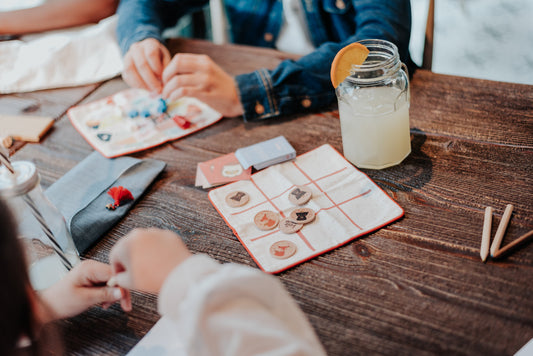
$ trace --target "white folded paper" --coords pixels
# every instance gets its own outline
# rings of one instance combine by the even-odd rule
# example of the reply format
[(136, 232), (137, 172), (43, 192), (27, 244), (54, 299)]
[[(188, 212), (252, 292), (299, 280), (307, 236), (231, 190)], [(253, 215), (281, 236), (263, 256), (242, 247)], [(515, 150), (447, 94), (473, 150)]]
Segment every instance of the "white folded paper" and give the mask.
[(117, 19), (116, 14), (95, 24), (64, 30), (52, 31), (40, 34), (24, 36), (19, 40), (0, 42), (0, 94), (32, 91), (46, 89), (84, 85), (98, 82), (112, 78), (121, 73), (123, 67), (122, 58), (115, 34)]

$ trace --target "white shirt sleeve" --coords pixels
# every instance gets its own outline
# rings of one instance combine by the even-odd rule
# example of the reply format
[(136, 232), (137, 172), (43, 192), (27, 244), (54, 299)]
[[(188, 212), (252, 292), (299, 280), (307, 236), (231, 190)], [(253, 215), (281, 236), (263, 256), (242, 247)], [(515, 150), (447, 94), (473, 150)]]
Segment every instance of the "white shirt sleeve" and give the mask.
[(172, 318), (176, 327), (176, 336), (181, 339), (188, 355), (273, 355), (325, 355), (325, 352), (306, 317), (278, 279), (253, 268), (235, 264), (220, 264), (205, 255), (194, 255), (174, 269), (165, 282), (159, 296), (159, 311), (163, 316)]

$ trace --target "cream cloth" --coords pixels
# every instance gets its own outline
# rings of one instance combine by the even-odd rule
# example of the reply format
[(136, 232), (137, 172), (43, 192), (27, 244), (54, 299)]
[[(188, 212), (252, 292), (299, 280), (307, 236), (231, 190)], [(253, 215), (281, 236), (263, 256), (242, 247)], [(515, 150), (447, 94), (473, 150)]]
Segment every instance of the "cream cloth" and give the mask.
[(35, 91), (36, 90), (85, 85), (112, 78), (121, 73), (123, 67), (122, 58), (115, 34), (117, 19), (115, 15), (101, 21), (97, 24), (33, 35), (24, 36), (19, 40), (0, 42), (0, 94)]
[[(291, 161), (270, 167), (253, 175), (250, 180), (239, 181), (210, 191), (209, 196), (212, 203), (262, 270), (271, 273), (277, 273), (344, 244), (358, 237), (380, 228), (403, 216), (403, 209), (363, 173), (356, 169), (330, 145), (323, 145)], [(268, 231), (262, 231), (254, 225), (254, 215), (263, 210), (270, 210), (284, 217), (289, 216), (290, 211), (296, 208), (288, 199), (288, 194), (298, 185), (308, 186), (312, 191), (312, 199), (303, 206), (313, 209), (316, 214), (315, 220), (307, 224), (297, 233), (287, 234), (281, 232), (278, 228)], [(275, 243), (284, 240), (292, 242), (298, 247), (296, 253), (287, 259), (277, 259), (270, 255), (270, 247)], [(228, 194), (235, 191), (243, 191), (250, 196), (248, 204), (234, 209), (226, 204), (225, 199)]]

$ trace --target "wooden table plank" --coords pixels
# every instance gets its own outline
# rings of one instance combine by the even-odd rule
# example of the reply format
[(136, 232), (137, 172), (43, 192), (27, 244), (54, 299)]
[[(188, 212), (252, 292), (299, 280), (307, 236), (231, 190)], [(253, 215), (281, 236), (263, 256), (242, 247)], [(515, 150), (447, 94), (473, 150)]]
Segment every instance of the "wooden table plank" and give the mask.
[(423, 131), (429, 134), (461, 138), (498, 144), (533, 148), (533, 88), (529, 85), (508, 83), (445, 75), (437, 75), (425, 70), (418, 70), (414, 75), (411, 85), (411, 107), (410, 114), (411, 128)]

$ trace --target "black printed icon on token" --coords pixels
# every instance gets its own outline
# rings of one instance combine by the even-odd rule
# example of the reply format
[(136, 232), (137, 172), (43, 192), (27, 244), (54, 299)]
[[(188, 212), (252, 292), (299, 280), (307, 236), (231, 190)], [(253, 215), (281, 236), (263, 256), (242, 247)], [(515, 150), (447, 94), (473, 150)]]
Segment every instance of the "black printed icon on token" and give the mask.
[(292, 210), (289, 215), (289, 219), (294, 222), (300, 223), (301, 224), (305, 224), (310, 222), (314, 220), (315, 218), (315, 213), (312, 209), (308, 208), (299, 208)]
[(291, 203), (295, 205), (303, 205), (307, 203), (311, 198), (312, 196), (312, 192), (310, 188), (306, 186), (296, 186), (289, 194), (288, 198)]
[(286, 218), (283, 218), (279, 223), (279, 227), (280, 231), (286, 234), (289, 234), (294, 233), (298, 231), (302, 228), (303, 224), (297, 223)]
[(271, 211), (266, 210), (262, 211), (261, 211), (255, 215), (254, 220), (255, 225), (261, 230), (271, 230), (275, 228), (278, 224), (279, 220), (279, 215), (276, 213)]
[(296, 253), (297, 249), (296, 245), (292, 242), (284, 240), (276, 242), (270, 246), (270, 254), (274, 257), (278, 259), (286, 259), (292, 256)]
[(248, 203), (249, 199), (249, 195), (247, 193), (240, 191), (235, 191), (228, 194), (225, 199), (226, 203), (231, 207), (239, 207), (244, 205)]

